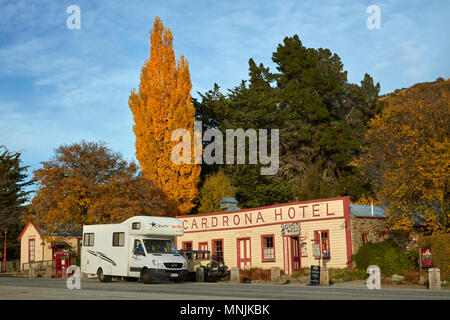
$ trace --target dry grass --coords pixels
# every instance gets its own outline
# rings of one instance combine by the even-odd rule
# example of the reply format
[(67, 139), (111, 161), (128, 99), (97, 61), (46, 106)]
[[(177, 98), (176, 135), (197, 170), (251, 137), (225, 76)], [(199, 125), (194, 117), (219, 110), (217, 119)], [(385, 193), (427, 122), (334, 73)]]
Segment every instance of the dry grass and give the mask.
[(403, 272), (404, 277), (405, 275), (405, 280), (409, 282), (411, 282), (415, 281), (420, 280), (420, 278), (418, 270), (412, 269), (411, 270), (407, 270)]

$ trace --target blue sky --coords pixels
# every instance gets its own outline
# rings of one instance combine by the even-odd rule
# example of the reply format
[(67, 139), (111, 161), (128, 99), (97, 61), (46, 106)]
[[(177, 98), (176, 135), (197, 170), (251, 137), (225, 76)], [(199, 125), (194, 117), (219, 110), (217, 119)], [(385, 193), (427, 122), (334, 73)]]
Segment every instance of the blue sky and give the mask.
[[(132, 89), (138, 87), (141, 67), (150, 54), (149, 33), (156, 15), (173, 32), (176, 57), (183, 55), (189, 60), (193, 97), (212, 88), (215, 81), (224, 90), (235, 86), (248, 75), (248, 59), (252, 58), (275, 70), (270, 57), (284, 37), (298, 34), (305, 47), (328, 48), (341, 57), (350, 82), (358, 83), (367, 72), (381, 85), (381, 92), (386, 93), (421, 82), (432, 81), (439, 77), (448, 78), (450, 73), (449, 44), (450, 18), (450, 1), (330, 1), (326, 0), (270, 1), (154, 1), (44, 1), (0, 1), (0, 144), (6, 145), (10, 151), (21, 151), (24, 164), (31, 166), (31, 170), (40, 167), (40, 162), (50, 159), (56, 147), (85, 139), (91, 141), (104, 140), (112, 150), (122, 153), (127, 160), (133, 160), (135, 151), (132, 116), (128, 106), (128, 98)], [(69, 5), (78, 5), (81, 10), (81, 30), (69, 30), (65, 21), (71, 15), (65, 12)], [(381, 29), (369, 30), (365, 24), (369, 16), (365, 11), (370, 4), (380, 6)]]

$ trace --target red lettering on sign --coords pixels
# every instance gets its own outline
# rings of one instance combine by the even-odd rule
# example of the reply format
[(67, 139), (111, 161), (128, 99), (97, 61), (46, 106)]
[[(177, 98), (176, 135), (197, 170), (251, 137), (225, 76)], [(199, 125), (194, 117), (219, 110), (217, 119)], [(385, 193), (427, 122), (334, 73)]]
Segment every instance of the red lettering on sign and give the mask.
[(334, 215), (336, 214), (333, 212), (330, 213), (328, 209), (328, 203), (326, 203), (326, 210), (327, 214), (325, 215), (329, 216)]
[(187, 230), (189, 228), (185, 225), (185, 221), (187, 224), (188, 221), (187, 220), (183, 220), (183, 224), (184, 230)]
[[(240, 217), (238, 215), (234, 215), (233, 218), (234, 225), (239, 225), (240, 221)], [(237, 221), (236, 223), (236, 219), (237, 217)]]
[(217, 217), (212, 217), (211, 220), (212, 227), (216, 227), (218, 223), (218, 221)]
[[(319, 206), (319, 204), (315, 204), (313, 205), (312, 206), (312, 215), (313, 217), (317, 217), (320, 216), (319, 210), (320, 209), (316, 208), (318, 209), (314, 208)], [(319, 213), (319, 214), (315, 214), (316, 212)]]
[(262, 221), (264, 224), (264, 220), (262, 216), (261, 212), (258, 212), (258, 215), (256, 221), (257, 224), (259, 220), (263, 220)]
[(300, 209), (302, 209), (302, 217), (305, 218), (305, 208), (309, 207), (306, 205), (304, 206), (299, 206)]
[(206, 228), (207, 226), (207, 219), (206, 218), (202, 218), (202, 228)]
[(228, 226), (228, 221), (229, 217), (227, 216), (223, 216), (223, 226), (226, 226), (224, 225)]
[(252, 223), (252, 213), (248, 214), (245, 214), (245, 224), (247, 224), (247, 220), (251, 225)]
[(277, 221), (277, 216), (281, 217), (280, 218), (281, 221), (282, 219), (282, 208), (280, 208), (280, 212), (278, 214), (277, 211), (278, 210), (274, 209), (275, 217), (275, 221)]
[[(295, 217), (295, 209), (292, 207), (291, 206), (288, 210), (288, 215), (290, 219), (296, 218)], [(291, 213), (292, 211), (292, 215), (291, 217)]]
[(195, 219), (193, 219), (191, 227), (191, 229), (193, 229), (195, 225), (195, 229), (198, 229), (198, 227)]

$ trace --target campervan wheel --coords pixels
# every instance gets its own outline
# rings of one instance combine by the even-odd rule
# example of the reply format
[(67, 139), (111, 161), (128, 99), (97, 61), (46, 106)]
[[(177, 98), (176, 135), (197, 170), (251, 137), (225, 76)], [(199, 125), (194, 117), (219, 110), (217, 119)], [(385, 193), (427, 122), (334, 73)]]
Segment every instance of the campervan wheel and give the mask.
[(141, 277), (145, 285), (146, 284), (151, 284), (152, 282), (152, 277), (150, 273), (150, 270), (146, 269), (144, 269), (141, 274)]
[(103, 270), (100, 268), (99, 268), (97, 273), (98, 279), (102, 282), (110, 282), (112, 280), (112, 276), (104, 275)]

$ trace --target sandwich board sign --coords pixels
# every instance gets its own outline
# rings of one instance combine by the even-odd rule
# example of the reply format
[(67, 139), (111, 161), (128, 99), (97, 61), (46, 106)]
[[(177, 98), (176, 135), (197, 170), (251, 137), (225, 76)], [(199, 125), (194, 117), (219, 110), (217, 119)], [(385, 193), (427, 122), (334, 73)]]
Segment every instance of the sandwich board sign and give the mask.
[(308, 285), (320, 285), (320, 266), (311, 266), (310, 273), (310, 284)]

